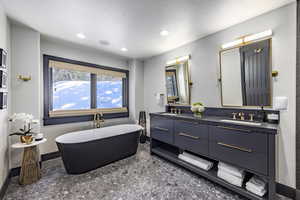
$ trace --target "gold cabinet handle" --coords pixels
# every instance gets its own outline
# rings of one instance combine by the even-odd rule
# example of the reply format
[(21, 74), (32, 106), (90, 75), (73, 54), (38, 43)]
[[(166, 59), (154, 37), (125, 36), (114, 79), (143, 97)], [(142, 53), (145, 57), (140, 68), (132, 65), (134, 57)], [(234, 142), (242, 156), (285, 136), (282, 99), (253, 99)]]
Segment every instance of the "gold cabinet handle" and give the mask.
[(194, 139), (199, 139), (199, 137), (191, 135), (184, 133), (180, 132), (182, 133), (179, 133), (179, 137), (180, 136), (188, 137)]
[(157, 127), (153, 127), (156, 129), (162, 131), (168, 132), (170, 130), (163, 128)]
[(216, 126), (219, 128), (225, 129), (238, 131), (247, 132), (251, 132), (251, 130), (243, 129), (236, 128), (223, 126)]
[(230, 148), (239, 150), (245, 152), (252, 153), (252, 149), (249, 149), (245, 148), (232, 145), (227, 144), (220, 142), (217, 143), (217, 144), (222, 146)]

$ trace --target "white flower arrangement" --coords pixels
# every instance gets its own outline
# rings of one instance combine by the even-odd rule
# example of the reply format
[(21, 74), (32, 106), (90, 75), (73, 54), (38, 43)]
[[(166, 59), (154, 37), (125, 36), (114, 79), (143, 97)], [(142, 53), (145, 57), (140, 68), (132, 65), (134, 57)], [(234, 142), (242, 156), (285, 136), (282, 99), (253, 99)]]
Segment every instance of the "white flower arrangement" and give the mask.
[(11, 136), (14, 135), (18, 135), (22, 136), (32, 134), (33, 125), (35, 124), (39, 124), (39, 120), (34, 119), (33, 115), (24, 113), (14, 113), (9, 119), (9, 121), (14, 123), (18, 126), (19, 126), (18, 128), (20, 132), (16, 132), (9, 135)]
[(204, 103), (198, 102), (194, 103), (193, 103), (191, 107), (191, 111), (196, 115), (202, 116), (202, 114), (205, 110), (205, 108), (203, 104)]

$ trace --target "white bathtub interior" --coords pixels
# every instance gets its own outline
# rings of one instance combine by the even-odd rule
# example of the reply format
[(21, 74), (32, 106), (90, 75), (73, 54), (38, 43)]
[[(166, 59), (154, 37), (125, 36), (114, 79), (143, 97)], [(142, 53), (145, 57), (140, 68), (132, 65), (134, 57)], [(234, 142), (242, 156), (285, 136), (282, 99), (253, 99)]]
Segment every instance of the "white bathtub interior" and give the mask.
[(118, 125), (100, 128), (98, 129), (93, 129), (68, 133), (60, 136), (55, 139), (58, 143), (70, 144), (75, 143), (79, 143), (91, 141), (110, 137), (115, 136), (121, 135), (133, 132), (135, 132), (143, 130), (143, 127), (139, 125), (133, 124), (125, 124), (121, 125)]

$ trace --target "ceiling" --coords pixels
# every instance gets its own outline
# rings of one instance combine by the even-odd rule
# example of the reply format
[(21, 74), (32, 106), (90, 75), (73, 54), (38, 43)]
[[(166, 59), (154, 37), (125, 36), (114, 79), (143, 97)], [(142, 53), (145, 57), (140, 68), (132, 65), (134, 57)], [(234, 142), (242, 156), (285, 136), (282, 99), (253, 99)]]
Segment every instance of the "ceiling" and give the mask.
[[(25, 0), (0, 0), (9, 17), (38, 31), (44, 35), (88, 46), (121, 55), (130, 58), (144, 58), (154, 56), (178, 47), (202, 37), (229, 27), (294, 1), (295, 0)], [(159, 34), (163, 30), (169, 31), (169, 35), (164, 37)], [(86, 37), (85, 39), (80, 39), (75, 35), (82, 32)], [(128, 48), (128, 52), (122, 52), (120, 49), (124, 47)]]

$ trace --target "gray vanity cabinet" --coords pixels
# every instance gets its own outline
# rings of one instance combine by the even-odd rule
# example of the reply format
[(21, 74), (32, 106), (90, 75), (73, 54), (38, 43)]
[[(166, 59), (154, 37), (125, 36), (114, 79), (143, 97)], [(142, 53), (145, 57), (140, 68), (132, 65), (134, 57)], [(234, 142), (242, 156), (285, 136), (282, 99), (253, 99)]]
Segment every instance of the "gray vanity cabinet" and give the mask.
[(237, 128), (222, 126), (210, 126), (210, 144), (209, 146), (210, 156), (218, 160), (234, 164), (243, 168), (255, 171), (264, 175), (268, 175), (268, 135), (263, 133), (254, 132), (246, 128)]
[[(190, 116), (186, 116), (177, 117), (152, 113), (150, 122), (151, 124), (150, 152), (186, 168), (192, 171), (242, 195), (252, 200), (274, 200), (276, 195), (275, 168), (275, 137), (278, 129), (277, 125), (268, 124), (262, 123), (262, 126), (258, 127), (243, 125), (239, 125), (224, 123), (217, 117), (198, 118), (194, 118)], [(196, 154), (207, 159), (212, 160), (216, 163), (220, 161), (228, 163), (246, 170), (247, 173), (245, 183), (249, 177), (254, 174), (266, 178), (268, 187), (268, 192), (264, 197), (260, 197), (246, 190), (244, 184), (242, 188), (234, 186), (219, 178), (217, 175), (218, 168), (215, 167), (208, 171), (203, 170), (191, 164), (181, 160), (178, 156), (181, 152), (186, 150)]]
[(174, 120), (174, 144), (183, 150), (187, 150), (202, 155), (208, 155), (208, 126), (206, 125), (202, 125), (196, 122), (178, 120)]
[(150, 129), (151, 128), (150, 133), (151, 131), (151, 137), (160, 141), (170, 144), (174, 144), (173, 128), (173, 123), (174, 123), (172, 119), (161, 117), (156, 116), (151, 119)]

